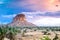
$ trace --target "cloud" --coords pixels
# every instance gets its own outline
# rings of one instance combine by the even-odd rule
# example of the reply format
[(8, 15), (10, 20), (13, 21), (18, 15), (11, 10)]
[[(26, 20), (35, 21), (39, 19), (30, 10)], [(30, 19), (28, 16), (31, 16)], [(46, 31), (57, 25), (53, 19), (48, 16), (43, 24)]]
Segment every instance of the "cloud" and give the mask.
[(28, 14), (32, 15), (39, 14), (45, 14), (47, 12), (36, 11), (38, 12), (21, 12), (24, 14)]
[(1, 21), (0, 23), (1, 25)]
[(60, 18), (55, 18), (49, 17), (45, 18), (47, 17), (40, 19), (33, 22), (31, 23), (33, 23), (40, 26), (60, 26), (60, 21), (59, 23), (60, 19)]
[[(11, 6), (20, 7), (27, 9), (29, 9), (35, 11), (40, 11), (41, 9), (41, 11), (45, 10), (44, 4), (45, 6), (46, 2), (43, 2), (47, 0), (24, 0), (26, 1), (22, 0), (24, 1), (19, 1), (13, 2), (12, 1)], [(42, 10), (42, 8), (43, 8), (43, 9)]]
[[(60, 2), (56, 0), (26, 0), (20, 1), (21, 0), (13, 2), (12, 1), (11, 6), (15, 7), (13, 6), (18, 7), (22, 7), (23, 8), (32, 10), (37, 11), (59, 11), (60, 9)], [(59, 6), (56, 6), (57, 5)]]
[(0, 20), (0, 24), (6, 24), (10, 22), (1, 22)]
[(52, 12), (43, 12), (37, 11), (39, 12), (21, 12), (24, 14), (28, 16), (28, 15), (31, 16), (42, 16), (53, 17), (60, 17), (60, 11)]
[[(35, 18), (39, 17), (37, 18), (46, 17), (60, 17), (60, 11), (54, 12), (43, 12), (40, 11), (36, 12), (24, 12), (18, 13), (18, 14), (22, 14), (21, 13), (26, 15), (27, 18), (32, 18), (37, 17)], [(0, 15), (0, 17), (7, 18), (12, 18), (16, 16), (17, 14), (10, 14), (12, 15)]]
[(0, 2), (0, 4), (4, 4), (4, 2)]
[(16, 14), (12, 14), (10, 15), (1, 15), (1, 17), (6, 18), (12, 18), (16, 16)]
[(46, 18), (49, 17), (56, 18), (60, 18), (60, 12), (22, 12), (22, 14), (25, 14), (27, 19), (27, 21), (32, 22), (36, 21), (34, 20), (39, 20), (46, 17)]
[(60, 26), (60, 21), (59, 23), (60, 19), (60, 12), (21, 12), (26, 15), (27, 21), (28, 21), (34, 24), (41, 26)]
[(0, 24), (6, 24), (12, 22), (13, 18), (17, 15), (16, 14), (13, 14), (9, 15), (0, 15)]

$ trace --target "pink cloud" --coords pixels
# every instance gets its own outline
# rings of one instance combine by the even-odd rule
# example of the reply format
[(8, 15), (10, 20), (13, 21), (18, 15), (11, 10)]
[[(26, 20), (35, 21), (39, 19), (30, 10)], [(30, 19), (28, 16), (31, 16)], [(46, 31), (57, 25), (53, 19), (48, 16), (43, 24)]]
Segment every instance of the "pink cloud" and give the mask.
[[(19, 7), (23, 7), (27, 9), (30, 9), (36, 11), (59, 11), (60, 9), (60, 2), (56, 0), (27, 0), (23, 1), (15, 2), (15, 5)], [(56, 6), (57, 5), (59, 6)]]
[(12, 1), (11, 6), (19, 7), (22, 7), (28, 9), (36, 11), (42, 11), (46, 10), (46, 4), (47, 6), (46, 1), (48, 0), (27, 0), (23, 1), (17, 1), (19, 2), (15, 1), (17, 2), (13, 2)]
[(44, 2), (48, 0), (25, 0), (27, 1), (21, 2), (22, 6), (25, 6), (25, 8), (34, 10), (35, 11), (42, 11), (46, 10), (46, 5), (45, 7), (46, 3), (47, 2)]

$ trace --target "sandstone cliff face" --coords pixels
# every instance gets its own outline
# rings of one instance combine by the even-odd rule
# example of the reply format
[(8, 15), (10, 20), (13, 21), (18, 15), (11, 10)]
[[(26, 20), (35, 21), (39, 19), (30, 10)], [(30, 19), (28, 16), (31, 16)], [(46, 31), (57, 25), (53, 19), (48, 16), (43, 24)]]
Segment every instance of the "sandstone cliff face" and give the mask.
[(37, 26), (31, 23), (26, 21), (26, 18), (24, 14), (18, 14), (18, 15), (14, 17), (12, 22), (9, 24), (7, 25), (12, 26), (24, 27), (35, 27)]

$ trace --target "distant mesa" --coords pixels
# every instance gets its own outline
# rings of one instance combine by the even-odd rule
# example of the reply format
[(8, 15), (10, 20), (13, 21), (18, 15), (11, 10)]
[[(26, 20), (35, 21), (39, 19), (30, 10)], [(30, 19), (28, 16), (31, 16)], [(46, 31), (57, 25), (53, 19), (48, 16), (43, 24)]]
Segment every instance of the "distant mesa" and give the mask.
[(19, 14), (17, 15), (13, 18), (13, 21), (9, 24), (7, 25), (9, 26), (13, 26), (24, 27), (35, 27), (37, 26), (27, 21), (25, 15), (23, 14)]

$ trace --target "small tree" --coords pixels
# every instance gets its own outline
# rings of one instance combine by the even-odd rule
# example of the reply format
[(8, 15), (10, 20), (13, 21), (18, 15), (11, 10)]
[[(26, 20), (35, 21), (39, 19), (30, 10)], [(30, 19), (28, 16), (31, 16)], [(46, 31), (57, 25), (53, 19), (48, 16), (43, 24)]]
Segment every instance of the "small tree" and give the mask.
[(0, 26), (0, 40), (4, 40), (3, 39), (6, 35), (7, 30), (6, 29), (3, 25), (1, 28)]
[(42, 31), (42, 33), (44, 33), (45, 36), (47, 33), (47, 31)]

